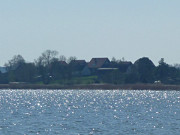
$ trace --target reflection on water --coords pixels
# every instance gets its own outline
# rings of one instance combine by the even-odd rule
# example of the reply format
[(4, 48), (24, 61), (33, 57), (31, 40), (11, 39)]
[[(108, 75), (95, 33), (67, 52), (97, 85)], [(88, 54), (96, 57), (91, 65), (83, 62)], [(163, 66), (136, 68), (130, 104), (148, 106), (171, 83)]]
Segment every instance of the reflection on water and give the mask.
[(75, 135), (94, 134), (99, 135), (106, 134), (121, 135), (135, 134), (142, 135), (146, 134), (159, 135), (180, 135), (180, 91), (143, 91), (101, 90), (0, 90), (0, 134), (5, 135), (32, 135), (37, 134), (46, 135), (54, 135), (58, 134)]

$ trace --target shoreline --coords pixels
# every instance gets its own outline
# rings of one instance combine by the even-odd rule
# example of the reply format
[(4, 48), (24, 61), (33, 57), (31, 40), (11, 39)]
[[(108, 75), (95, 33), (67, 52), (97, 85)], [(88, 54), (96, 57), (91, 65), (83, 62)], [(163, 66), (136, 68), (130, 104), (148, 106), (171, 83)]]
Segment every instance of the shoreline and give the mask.
[(4, 89), (57, 89), (68, 90), (72, 89), (87, 90), (162, 90), (164, 91), (169, 90), (173, 90), (180, 91), (180, 85), (173, 85), (155, 84), (126, 84), (122, 85), (106, 84), (94, 84), (80, 85), (82, 84), (74, 85), (66, 85), (52, 84), (48, 85), (40, 84), (0, 84), (0, 88), (1, 90)]

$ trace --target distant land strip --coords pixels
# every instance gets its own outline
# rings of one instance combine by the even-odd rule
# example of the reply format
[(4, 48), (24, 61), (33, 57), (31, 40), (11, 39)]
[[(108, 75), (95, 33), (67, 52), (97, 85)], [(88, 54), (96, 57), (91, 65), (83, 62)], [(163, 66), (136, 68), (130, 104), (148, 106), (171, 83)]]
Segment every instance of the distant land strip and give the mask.
[(67, 90), (165, 90), (173, 90), (180, 91), (180, 85), (172, 85), (154, 84), (126, 84), (122, 85), (104, 84), (96, 84), (78, 85), (65, 85), (53, 84), (49, 85), (39, 84), (0, 84), (0, 88), (1, 90), (6, 89), (44, 89), (44, 90), (48, 89), (48, 90), (52, 89), (52, 90), (56, 89)]

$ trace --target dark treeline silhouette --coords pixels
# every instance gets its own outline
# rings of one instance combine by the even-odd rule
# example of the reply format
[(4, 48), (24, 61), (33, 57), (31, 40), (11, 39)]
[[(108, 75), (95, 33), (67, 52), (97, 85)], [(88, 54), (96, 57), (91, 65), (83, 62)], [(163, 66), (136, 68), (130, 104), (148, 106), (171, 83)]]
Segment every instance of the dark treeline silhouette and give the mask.
[(153, 62), (149, 58), (145, 57), (139, 59), (133, 63), (129, 61), (125, 61), (124, 58), (120, 60), (117, 60), (113, 57), (111, 61), (107, 58), (92, 58), (90, 62), (86, 62), (85, 60), (79, 60), (75, 57), (71, 57), (67, 59), (64, 55), (58, 56), (58, 51), (47, 50), (41, 54), (33, 63), (27, 63), (21, 55), (16, 55), (10, 60), (5, 64), (6, 72), (2, 67), (0, 74), (0, 84), (8, 84), (14, 83), (18, 84), (20, 83), (27, 84), (25, 83), (36, 84), (59, 84), (63, 85), (84, 84), (106, 83), (113, 84), (129, 84), (142, 83), (155, 84), (153, 83), (162, 84), (173, 84), (177, 85), (180, 84), (180, 70), (178, 65), (174, 66), (168, 65), (170, 64), (165, 63), (163, 58), (159, 61), (159, 65), (155, 66)]

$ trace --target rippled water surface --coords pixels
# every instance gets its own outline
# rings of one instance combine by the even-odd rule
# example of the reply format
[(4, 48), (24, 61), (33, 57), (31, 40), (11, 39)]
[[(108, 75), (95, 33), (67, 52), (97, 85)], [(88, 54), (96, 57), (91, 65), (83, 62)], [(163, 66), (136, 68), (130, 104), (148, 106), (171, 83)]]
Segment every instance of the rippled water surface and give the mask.
[(36, 134), (45, 135), (82, 135), (86, 134), (109, 135), (135, 135), (133, 134), (142, 135), (180, 135), (180, 91), (142, 91), (104, 90), (0, 90), (0, 135), (32, 135)]

